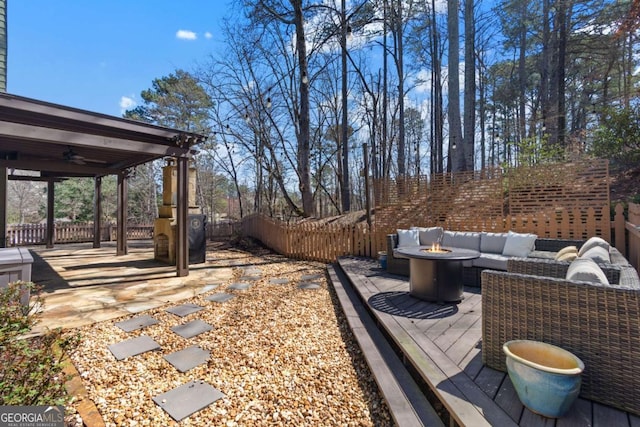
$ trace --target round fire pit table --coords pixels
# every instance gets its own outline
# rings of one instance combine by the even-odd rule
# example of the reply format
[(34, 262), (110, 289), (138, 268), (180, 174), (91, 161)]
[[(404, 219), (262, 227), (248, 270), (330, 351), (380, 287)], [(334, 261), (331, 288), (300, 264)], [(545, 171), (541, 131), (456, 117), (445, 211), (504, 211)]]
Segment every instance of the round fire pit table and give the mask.
[(420, 299), (442, 303), (447, 302), (458, 302), (462, 300), (463, 290), (462, 261), (479, 258), (480, 253), (474, 250), (449, 247), (436, 249), (428, 246), (420, 246), (416, 247), (398, 247), (397, 252), (408, 257), (410, 261), (410, 294)]

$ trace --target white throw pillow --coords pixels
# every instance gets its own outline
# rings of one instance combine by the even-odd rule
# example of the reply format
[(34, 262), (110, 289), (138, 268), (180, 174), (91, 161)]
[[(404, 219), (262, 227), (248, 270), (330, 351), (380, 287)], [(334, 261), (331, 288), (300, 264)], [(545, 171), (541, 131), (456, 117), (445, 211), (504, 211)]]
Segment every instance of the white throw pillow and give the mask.
[(419, 241), (420, 245), (425, 246), (431, 246), (433, 243), (440, 242), (443, 236), (444, 231), (442, 227), (411, 227), (411, 230), (418, 230), (419, 234)]
[(607, 241), (599, 237), (594, 237), (590, 238), (583, 244), (578, 252), (578, 257), (582, 256), (585, 252), (593, 247), (599, 246), (605, 248), (608, 252), (610, 246)]
[(558, 261), (569, 261), (569, 262), (574, 260), (578, 257), (577, 252), (566, 252), (562, 254), (556, 255), (555, 260)]
[(578, 254), (578, 250), (576, 246), (567, 246), (558, 251), (555, 256), (555, 260), (558, 260), (571, 261), (576, 258), (577, 258)]
[(537, 235), (525, 233), (516, 233), (509, 230), (502, 254), (506, 256), (523, 257), (527, 257), (534, 248)]
[(411, 230), (397, 229), (398, 241), (398, 247), (403, 247), (418, 246), (420, 245), (419, 238), (419, 234), (418, 230)]
[(600, 246), (594, 246), (589, 249), (582, 254), (579, 258), (589, 258), (597, 261), (609, 263), (611, 262), (610, 255), (608, 250)]
[(566, 274), (566, 280), (574, 280), (591, 282), (609, 286), (610, 284), (605, 274), (595, 261), (589, 258), (578, 258), (572, 262), (569, 267)]

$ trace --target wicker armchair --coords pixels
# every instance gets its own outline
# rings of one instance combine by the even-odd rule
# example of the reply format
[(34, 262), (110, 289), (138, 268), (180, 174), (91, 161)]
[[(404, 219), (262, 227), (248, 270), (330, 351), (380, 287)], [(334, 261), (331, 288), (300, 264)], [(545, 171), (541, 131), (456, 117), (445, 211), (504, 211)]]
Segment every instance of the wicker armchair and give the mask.
[(409, 276), (409, 259), (403, 258), (396, 258), (393, 253), (394, 248), (396, 248), (398, 244), (398, 234), (387, 234), (387, 271), (392, 274), (396, 274), (400, 275)]
[[(568, 265), (546, 260), (514, 259), (509, 261), (508, 272), (486, 270), (482, 272), (482, 353), (483, 363), (498, 370), (506, 371), (505, 356), (502, 351), (502, 344), (513, 339), (529, 339), (542, 341), (560, 346), (572, 352), (582, 359), (586, 367), (583, 376), (581, 396), (640, 415), (640, 373), (640, 290), (624, 286), (606, 287), (585, 282), (569, 281), (564, 279)], [(608, 266), (602, 269), (612, 283), (618, 283), (621, 277), (622, 268), (618, 266)]]

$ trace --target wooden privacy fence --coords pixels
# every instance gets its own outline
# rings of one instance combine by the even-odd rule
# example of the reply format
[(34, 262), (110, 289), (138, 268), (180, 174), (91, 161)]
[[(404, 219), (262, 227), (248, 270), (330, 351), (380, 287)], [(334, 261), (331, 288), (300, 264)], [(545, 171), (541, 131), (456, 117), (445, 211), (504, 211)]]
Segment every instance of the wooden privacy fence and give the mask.
[[(381, 229), (374, 226), (370, 232), (366, 223), (347, 225), (307, 222), (287, 223), (258, 214), (254, 214), (244, 218), (242, 222), (242, 234), (255, 238), (278, 253), (292, 258), (325, 262), (334, 262), (338, 256), (350, 255), (370, 257), (376, 257), (378, 252), (386, 250), (386, 235), (395, 232), (395, 229)], [(640, 225), (640, 205), (630, 205), (629, 221), (625, 221), (623, 204), (618, 204), (616, 208), (613, 220), (608, 219), (606, 228), (598, 218), (610, 218), (609, 206), (604, 206), (600, 209), (589, 208), (585, 210), (576, 209), (568, 210), (560, 209), (551, 213), (507, 216), (501, 219), (485, 219), (479, 218), (474, 222), (451, 222), (437, 224), (449, 230), (461, 231), (530, 232), (542, 237), (586, 240), (590, 236), (601, 236), (611, 243), (625, 255), (629, 254), (629, 260), (637, 269), (640, 262)], [(396, 228), (407, 228), (412, 225), (431, 226), (435, 224), (403, 224)]]
[[(486, 222), (506, 218), (508, 214), (513, 218), (524, 218), (530, 214), (542, 222), (545, 216), (569, 215), (568, 219), (554, 218), (554, 223), (571, 222), (578, 211), (583, 216), (590, 207), (594, 209), (597, 235), (609, 236), (610, 221), (609, 174), (607, 161), (584, 159), (580, 161), (537, 165), (533, 167), (524, 166), (510, 169), (492, 168), (476, 171), (447, 173), (388, 179), (373, 180), (376, 210), (375, 215), (375, 228), (389, 230), (417, 225), (451, 225), (458, 229), (480, 229), (480, 219)], [(508, 229), (511, 225), (498, 225), (497, 229)]]
[[(627, 230), (628, 242), (628, 251), (626, 254), (627, 258), (634, 267), (640, 272), (640, 204), (629, 204), (629, 211), (628, 220), (624, 225), (624, 229), (620, 228), (624, 236), (624, 230)], [(617, 224), (616, 227), (616, 231), (621, 226)]]
[(245, 217), (242, 221), (242, 233), (256, 239), (275, 251), (285, 256), (297, 259), (330, 262), (336, 260), (338, 256), (353, 255), (371, 257), (374, 239), (366, 224), (345, 225), (339, 224), (319, 224), (311, 222), (303, 222), (291, 224), (259, 214), (255, 214)]

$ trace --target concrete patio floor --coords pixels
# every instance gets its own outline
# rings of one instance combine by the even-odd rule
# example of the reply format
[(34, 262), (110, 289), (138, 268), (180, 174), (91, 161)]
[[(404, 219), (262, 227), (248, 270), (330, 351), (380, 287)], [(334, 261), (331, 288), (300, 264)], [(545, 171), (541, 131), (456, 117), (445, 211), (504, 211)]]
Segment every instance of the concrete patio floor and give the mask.
[(116, 242), (103, 242), (101, 248), (93, 248), (91, 243), (75, 244), (62, 244), (50, 249), (39, 246), (29, 247), (35, 260), (32, 269), (32, 281), (43, 288), (42, 297), (44, 305), (41, 309), (40, 322), (33, 332), (37, 334), (49, 328), (72, 328), (119, 317), (139, 312), (191, 297), (210, 290), (212, 286), (232, 278), (234, 259), (216, 260), (215, 251), (222, 243), (207, 243), (207, 263), (190, 265), (188, 277), (176, 277), (175, 267), (154, 260), (152, 241), (129, 241), (127, 255), (116, 256)]

